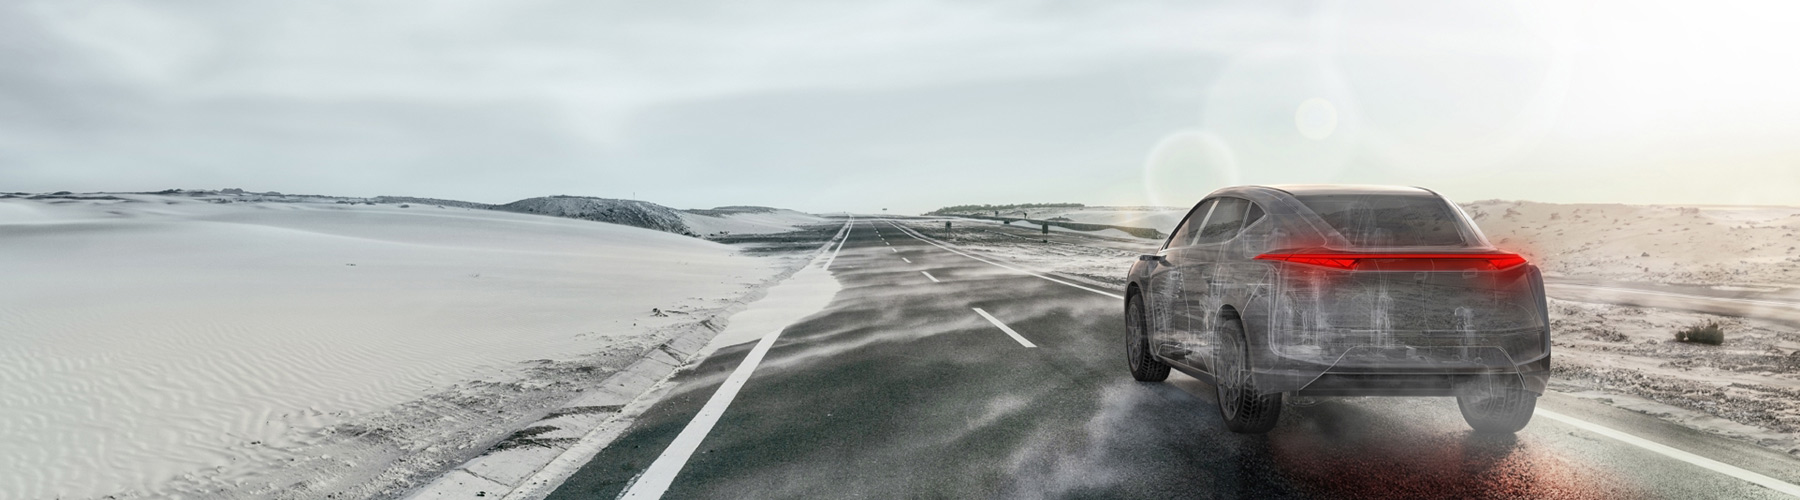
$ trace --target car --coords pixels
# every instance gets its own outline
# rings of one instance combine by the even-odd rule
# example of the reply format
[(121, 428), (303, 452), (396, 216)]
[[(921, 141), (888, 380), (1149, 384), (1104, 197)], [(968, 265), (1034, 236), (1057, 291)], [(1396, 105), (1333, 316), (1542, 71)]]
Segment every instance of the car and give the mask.
[(1515, 433), (1528, 423), (1550, 374), (1550, 330), (1541, 271), (1521, 255), (1496, 248), (1458, 206), (1429, 189), (1413, 187), (1326, 185), (1231, 186), (1209, 194), (1196, 204), (1156, 253), (1141, 255), (1129, 270), (1125, 304), (1125, 350), (1131, 375), (1138, 381), (1162, 381), (1175, 369), (1213, 385), (1226, 428), (1239, 433), (1266, 433), (1275, 426), (1285, 399), (1343, 396), (1454, 396), (1466, 422), (1478, 433)]

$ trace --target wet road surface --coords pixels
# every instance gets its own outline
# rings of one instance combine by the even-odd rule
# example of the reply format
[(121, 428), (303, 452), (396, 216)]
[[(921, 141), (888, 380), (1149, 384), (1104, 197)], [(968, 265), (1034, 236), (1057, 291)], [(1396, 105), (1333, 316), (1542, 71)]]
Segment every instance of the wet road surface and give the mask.
[[(1579, 427), (1570, 420), (1590, 423), (1789, 483), (1800, 481), (1800, 460), (1554, 392), (1541, 399), (1539, 408), (1565, 417), (1548, 419), (1542, 412), (1516, 437), (1473, 435), (1449, 398), (1340, 398), (1287, 408), (1277, 429), (1262, 437), (1229, 433), (1220, 421), (1209, 385), (1178, 374), (1161, 384), (1132, 381), (1122, 355), (1123, 324), (1118, 290), (1084, 289), (977, 260), (914, 237), (891, 222), (857, 219), (831, 271), (844, 286), (827, 309), (785, 329), (669, 485), (665, 498), (1789, 498), (1775, 490)], [(568, 498), (618, 498), (680, 434), (757, 343), (727, 347), (672, 380), (672, 390), (550, 496)]]

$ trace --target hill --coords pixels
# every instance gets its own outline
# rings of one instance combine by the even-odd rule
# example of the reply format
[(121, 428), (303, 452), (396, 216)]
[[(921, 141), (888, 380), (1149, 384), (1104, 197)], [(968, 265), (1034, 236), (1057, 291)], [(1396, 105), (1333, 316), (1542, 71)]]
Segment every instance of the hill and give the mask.
[(680, 213), (668, 207), (643, 201), (559, 195), (546, 197), (529, 198), (491, 207), (496, 210), (571, 218), (611, 223), (644, 228), (691, 236), (699, 235), (690, 229)]

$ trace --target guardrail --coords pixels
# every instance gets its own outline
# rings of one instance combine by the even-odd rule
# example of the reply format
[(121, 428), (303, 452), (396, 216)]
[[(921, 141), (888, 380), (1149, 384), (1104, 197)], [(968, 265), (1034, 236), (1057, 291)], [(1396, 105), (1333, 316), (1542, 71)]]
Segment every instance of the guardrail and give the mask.
[(1047, 220), (1012, 217), (1005, 217), (978, 215), (967, 215), (957, 214), (956, 217), (1001, 221), (1008, 224), (1019, 221), (1023, 221), (1033, 224), (1055, 226), (1078, 231), (1097, 231), (1107, 229), (1116, 229), (1140, 238), (1157, 239), (1164, 239), (1167, 235), (1155, 229), (1137, 227)]

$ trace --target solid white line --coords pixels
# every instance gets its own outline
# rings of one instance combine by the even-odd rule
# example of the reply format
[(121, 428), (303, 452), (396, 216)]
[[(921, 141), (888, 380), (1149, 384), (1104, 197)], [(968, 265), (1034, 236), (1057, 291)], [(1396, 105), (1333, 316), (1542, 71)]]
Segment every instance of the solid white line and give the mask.
[[(640, 476), (635, 479), (621, 498), (661, 498), (698, 446), (714, 426), (783, 330), (777, 330), (768, 334), (749, 352), (736, 370), (727, 378), (694, 418), (665, 450)], [(828, 269), (847, 240), (854, 223), (852, 219), (840, 232), (842, 238), (823, 268)]]
[(847, 222), (845, 228), (841, 231), (842, 237), (838, 244), (837, 248), (833, 252), (831, 256), (826, 262), (823, 268), (827, 270), (834, 261), (839, 252), (847, 241), (849, 232), (854, 223), (853, 216), (850, 221)]
[(1729, 476), (1759, 485), (1791, 496), (1800, 497), (1800, 487), (1774, 478), (1700, 456), (1597, 424), (1548, 410), (1538, 409), (1534, 414), (1539, 415), (1629, 444), (1647, 450)]
[(929, 273), (925, 271), (919, 271), (923, 274), (933, 282), (940, 282), (940, 281)]
[(980, 308), (972, 308), (974, 311), (1025, 347), (1030, 348), (1035, 348), (1036, 346), (1025, 338), (987, 312)]
[(694, 418), (681, 432), (669, 446), (628, 488), (622, 498), (637, 498), (652, 499), (661, 498), (677, 475), (725, 411), (782, 331), (777, 330), (768, 334), (753, 348), (740, 365), (722, 384)]
[(904, 257), (901, 259), (907, 263), (911, 263), (912, 262), (908, 259)]
[(979, 261), (1068, 286), (1118, 299), (1124, 299), (1122, 295), (1117, 294), (1050, 277), (1023, 269), (985, 259), (959, 251), (938, 243), (911, 230), (901, 226), (891, 221), (886, 221), (911, 237), (951, 252)]
[[(615, 426), (610, 422), (591, 430), (566, 450), (523, 481), (503, 498), (507, 500), (527, 500), (542, 499), (588, 462), (626, 430), (629, 426)], [(850, 222), (835, 237), (847, 238)], [(643, 399), (634, 399), (633, 405), (639, 404)], [(770, 338), (780, 333), (770, 333)]]

